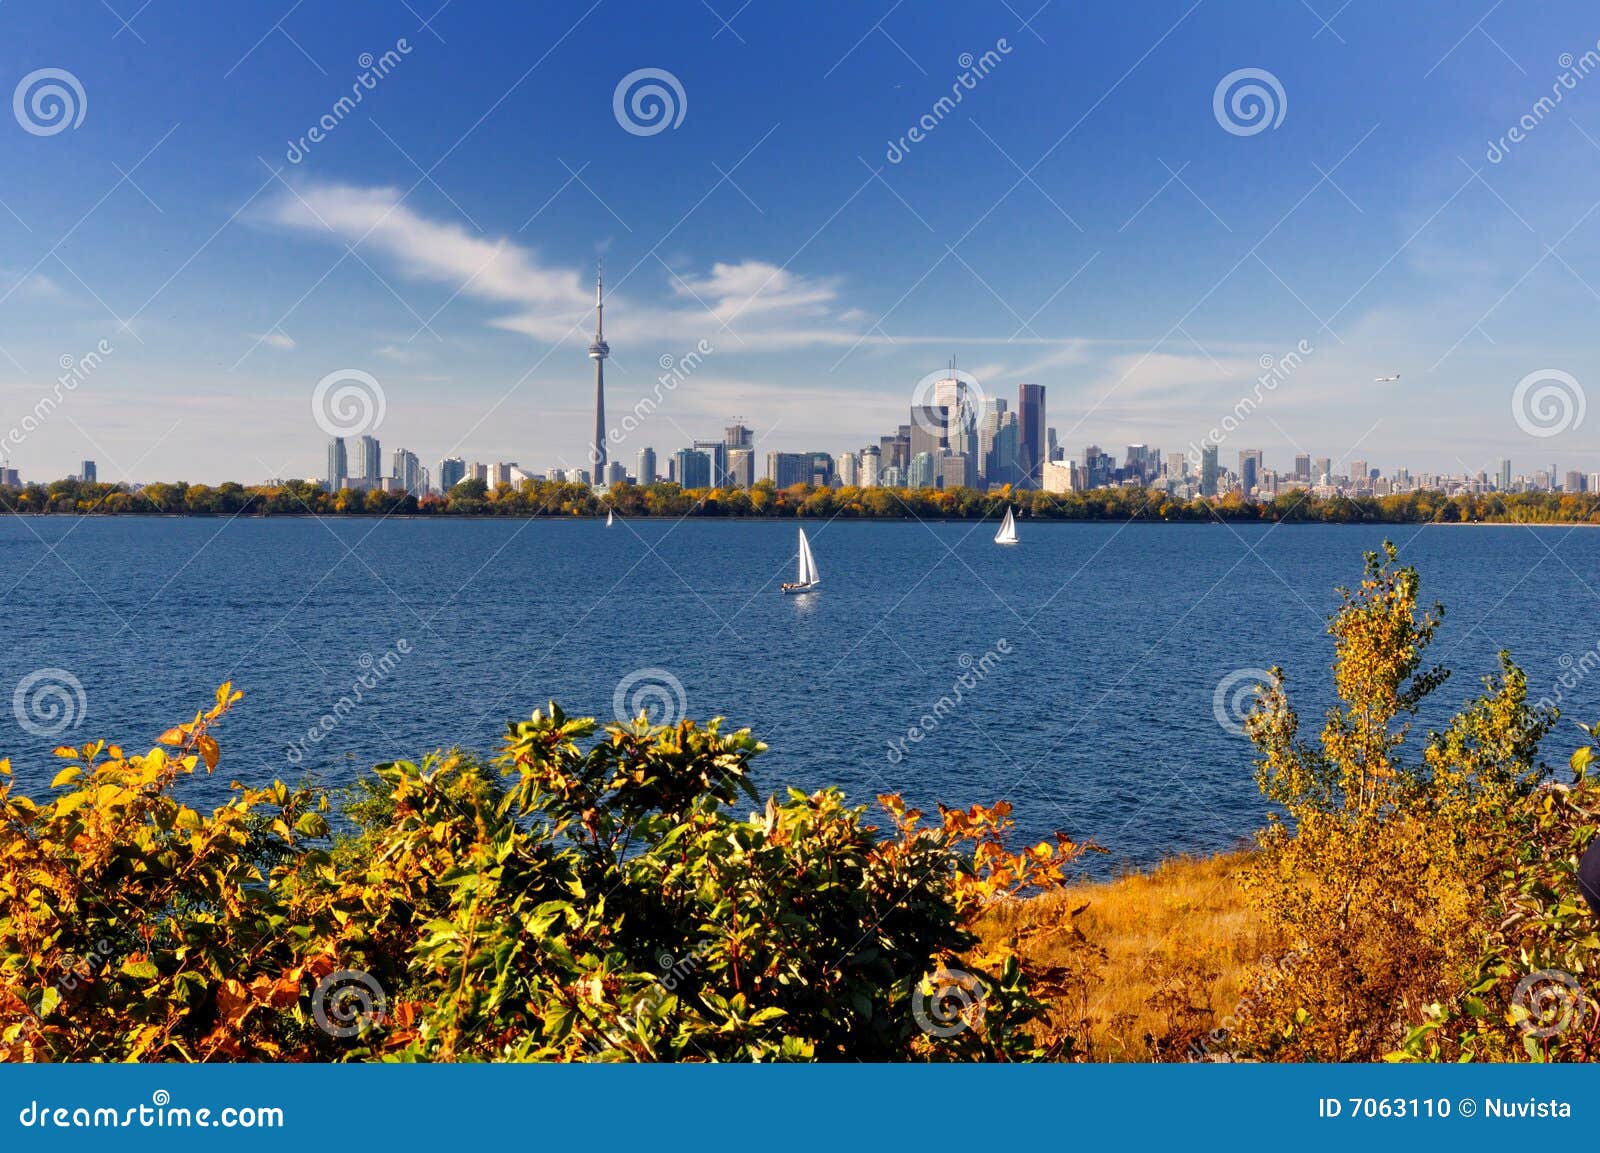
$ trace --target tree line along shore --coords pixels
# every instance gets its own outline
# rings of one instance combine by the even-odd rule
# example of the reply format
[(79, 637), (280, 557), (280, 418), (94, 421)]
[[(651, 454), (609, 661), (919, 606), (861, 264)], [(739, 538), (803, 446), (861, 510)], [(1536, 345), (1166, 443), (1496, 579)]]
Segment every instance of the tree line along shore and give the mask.
[(1038, 520), (1106, 521), (1425, 524), (1430, 523), (1600, 524), (1600, 494), (1530, 493), (1448, 494), (1434, 490), (1383, 496), (1317, 496), (1300, 489), (1265, 501), (1245, 500), (1239, 493), (1185, 501), (1155, 489), (1123, 488), (1059, 494), (1033, 490), (922, 489), (791, 486), (782, 489), (764, 480), (747, 489), (685, 489), (673, 482), (613, 485), (602, 494), (582, 484), (532, 480), (491, 488), (479, 480), (465, 480), (444, 494), (348, 489), (329, 493), (319, 482), (298, 480), (259, 485), (159, 482), (138, 486), (69, 480), (0, 489), (0, 512), (36, 515), (350, 516), (593, 517), (612, 511), (623, 517), (934, 519), (1000, 518), (1007, 506)]

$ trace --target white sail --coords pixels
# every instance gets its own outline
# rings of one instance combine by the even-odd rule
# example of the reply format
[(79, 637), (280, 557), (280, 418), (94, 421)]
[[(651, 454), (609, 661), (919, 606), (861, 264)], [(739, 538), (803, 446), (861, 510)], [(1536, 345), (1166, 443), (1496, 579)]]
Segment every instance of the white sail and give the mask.
[(608, 514), (606, 524), (607, 527), (612, 527), (614, 522), (614, 512), (608, 509)]
[(1005, 544), (1012, 544), (1019, 542), (1015, 521), (1012, 509), (1008, 506), (1006, 514), (994, 539), (996, 543)]
[(820, 579), (820, 575), (805, 533), (802, 528), (799, 532), (799, 553), (797, 583), (803, 586), (817, 583)]

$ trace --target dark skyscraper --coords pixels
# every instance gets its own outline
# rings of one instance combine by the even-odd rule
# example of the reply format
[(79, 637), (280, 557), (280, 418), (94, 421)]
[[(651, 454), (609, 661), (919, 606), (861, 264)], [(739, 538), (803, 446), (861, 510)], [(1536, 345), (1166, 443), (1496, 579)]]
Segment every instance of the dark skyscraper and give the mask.
[(594, 342), (589, 346), (588, 354), (595, 362), (595, 434), (591, 456), (593, 466), (591, 475), (596, 483), (602, 483), (607, 461), (603, 366), (604, 361), (609, 355), (609, 347), (603, 336), (603, 265), (597, 268), (596, 299), (596, 332)]
[(1218, 495), (1219, 481), (1219, 450), (1217, 445), (1209, 445), (1202, 450), (1201, 471), (1201, 495), (1205, 497), (1214, 497)]
[(1019, 441), (1017, 451), (1018, 472), (1022, 474), (1017, 478), (1018, 486), (1026, 488), (1038, 488), (1045, 455), (1045, 389), (1044, 385), (1024, 383), (1019, 386)]
[(912, 418), (909, 433), (908, 454), (911, 459), (927, 451), (937, 460), (948, 446), (948, 433), (949, 409), (943, 405), (915, 406), (911, 411)]

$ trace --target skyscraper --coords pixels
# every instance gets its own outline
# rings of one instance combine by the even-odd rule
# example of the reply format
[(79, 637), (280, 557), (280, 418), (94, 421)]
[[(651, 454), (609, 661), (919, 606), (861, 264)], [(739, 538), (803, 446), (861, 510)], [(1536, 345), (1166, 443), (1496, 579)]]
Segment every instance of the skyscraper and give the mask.
[(749, 447), (733, 447), (727, 449), (727, 486), (746, 490), (754, 484), (754, 450)]
[(1218, 459), (1219, 449), (1217, 445), (1211, 444), (1203, 448), (1201, 466), (1201, 496), (1215, 498), (1218, 493), (1219, 469)]
[(703, 451), (687, 448), (678, 450), (675, 456), (677, 481), (683, 489), (704, 489), (712, 486), (711, 458)]
[(637, 480), (640, 485), (648, 485), (654, 483), (657, 479), (657, 468), (656, 455), (653, 448), (647, 446), (639, 450), (636, 463)]
[(441, 459), (438, 465), (438, 479), (441, 492), (447, 493), (466, 477), (466, 465), (464, 459), (453, 457)]
[(786, 488), (794, 485), (807, 483), (810, 478), (811, 457), (807, 454), (800, 453), (768, 452), (767, 457), (767, 475), (777, 488)]
[(1242, 490), (1245, 496), (1250, 496), (1263, 478), (1263, 454), (1261, 450), (1246, 449), (1239, 452), (1239, 465), (1238, 474), (1240, 478)]
[(334, 437), (329, 441), (327, 457), (327, 474), (326, 481), (329, 492), (338, 492), (349, 475), (346, 447), (344, 439), (340, 437)]
[(742, 423), (742, 420), (737, 420), (725, 428), (725, 445), (729, 448), (753, 448), (753, 437), (750, 429)]
[(1332, 463), (1331, 458), (1325, 457), (1315, 458), (1312, 479), (1314, 484), (1331, 484), (1332, 475), (1331, 471)]
[(710, 487), (722, 487), (728, 484), (728, 458), (729, 442), (725, 440), (694, 441), (692, 447), (695, 451), (705, 454), (710, 462)]
[(973, 458), (964, 453), (951, 452), (940, 458), (939, 480), (941, 489), (949, 490), (961, 487), (973, 487), (976, 482), (976, 472)]
[(1510, 492), (1512, 482), (1511, 461), (1507, 458), (1500, 460), (1499, 471), (1499, 480), (1498, 487), (1501, 492)]
[(1297, 481), (1309, 483), (1313, 480), (1311, 473), (1311, 457), (1307, 454), (1297, 454), (1294, 459), (1294, 474)]
[(1003, 398), (990, 398), (985, 400), (979, 424), (977, 460), (980, 479), (989, 485), (999, 485), (1009, 483), (1009, 470), (1004, 459), (996, 458), (994, 450), (996, 437), (1008, 416), (1007, 403)]
[(1018, 486), (1028, 488), (1038, 487), (1040, 469), (1044, 460), (1045, 398), (1045, 386), (1037, 384), (1025, 383), (1019, 386), (1019, 421), (1017, 458), (1020, 475), (1015, 479)]
[(609, 354), (609, 346), (603, 338), (603, 263), (597, 266), (596, 299), (596, 331), (594, 340), (589, 347), (588, 354), (595, 364), (595, 433), (591, 456), (594, 477), (603, 477), (607, 460), (603, 365)]
[(1002, 411), (999, 416), (989, 453), (983, 464), (985, 476), (989, 485), (1016, 485), (1019, 472), (1017, 461), (1019, 438), (1019, 424), (1017, 412)]
[(913, 406), (909, 431), (909, 456), (913, 461), (919, 454), (928, 453), (936, 458), (948, 448), (947, 430), (949, 419), (949, 409), (942, 405)]
[(838, 483), (840, 487), (855, 487), (857, 483), (857, 455), (851, 452), (844, 452), (838, 457), (837, 464)]
[(924, 450), (913, 456), (908, 469), (906, 487), (913, 489), (930, 488), (934, 486), (935, 464), (935, 455)]
[(862, 450), (859, 463), (858, 478), (860, 487), (867, 488), (877, 487), (882, 481), (882, 467), (883, 455), (880, 447), (870, 445)]
[(896, 467), (903, 469), (910, 463), (910, 436), (911, 426), (901, 425), (894, 436), (881, 437), (879, 446), (881, 469)]
[(96, 462), (92, 460), (83, 460), (81, 468), (80, 479), (85, 482), (93, 483), (97, 481), (97, 471)]
[(971, 460), (976, 460), (978, 449), (978, 427), (980, 416), (977, 410), (974, 392), (965, 379), (957, 376), (952, 362), (949, 376), (934, 383), (933, 405), (945, 407), (946, 413), (944, 431), (944, 446), (950, 453), (966, 455)]
[(392, 456), (392, 469), (391, 474), (401, 491), (415, 493), (421, 490), (423, 471), (417, 454), (402, 448), (395, 450)]
[(360, 471), (355, 475), (376, 487), (382, 480), (381, 447), (377, 438), (370, 436), (361, 436), (357, 444), (358, 456), (357, 462)]

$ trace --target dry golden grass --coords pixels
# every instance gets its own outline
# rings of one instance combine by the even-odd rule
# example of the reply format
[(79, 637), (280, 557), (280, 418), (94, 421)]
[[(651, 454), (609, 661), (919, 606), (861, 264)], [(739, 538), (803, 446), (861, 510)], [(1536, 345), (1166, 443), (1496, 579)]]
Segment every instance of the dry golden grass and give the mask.
[[(1251, 855), (1241, 852), (1211, 857), (1173, 859), (1148, 872), (1080, 886), (988, 911), (978, 926), (985, 947), (1012, 941), (1029, 966), (1063, 974), (1066, 991), (1051, 998), (1050, 1032), (1086, 1037), (1088, 1057), (1100, 1061), (1183, 1060), (1186, 1040), (1215, 1027), (1237, 1009), (1254, 964), (1275, 949), (1240, 887), (1240, 876)], [(1086, 905), (1074, 920), (1088, 946), (1067, 931), (1071, 911)]]

